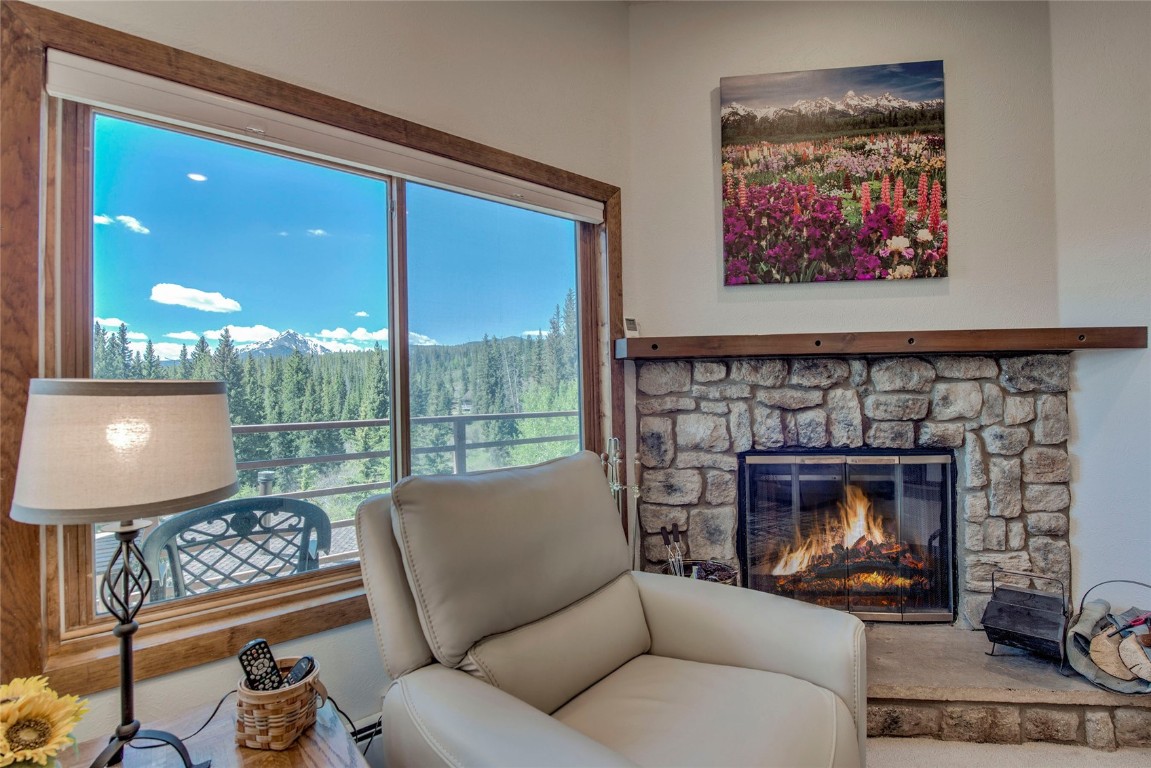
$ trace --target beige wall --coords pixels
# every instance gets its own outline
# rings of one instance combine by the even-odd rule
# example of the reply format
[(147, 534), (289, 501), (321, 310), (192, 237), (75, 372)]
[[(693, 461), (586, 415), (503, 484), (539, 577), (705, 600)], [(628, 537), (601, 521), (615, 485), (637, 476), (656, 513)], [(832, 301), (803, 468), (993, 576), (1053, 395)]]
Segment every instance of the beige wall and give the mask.
[[(680, 3), (635, 5), (631, 12), (631, 152), (625, 235), (625, 313), (638, 319), (644, 334), (657, 335), (932, 329), (1057, 325), (1050, 63), (1047, 5), (1040, 3)], [(723, 287), (722, 283), (718, 145), (718, 84), (723, 76), (937, 59), (945, 61), (951, 277), (947, 279), (898, 282)]]

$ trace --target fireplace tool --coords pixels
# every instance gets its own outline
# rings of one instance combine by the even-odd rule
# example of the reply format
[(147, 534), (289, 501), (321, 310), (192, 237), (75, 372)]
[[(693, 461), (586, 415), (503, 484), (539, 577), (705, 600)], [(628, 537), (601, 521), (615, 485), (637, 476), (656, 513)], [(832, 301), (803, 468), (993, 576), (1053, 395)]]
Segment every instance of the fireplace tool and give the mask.
[(684, 576), (683, 552), (680, 543), (681, 536), (678, 523), (673, 523), (670, 530), (665, 526), (661, 526), (661, 534), (668, 556), (668, 562), (670, 573), (676, 576)]
[[(1019, 648), (1059, 661), (1061, 670), (1065, 659), (1064, 641), (1068, 619), (1068, 609), (1065, 584), (1058, 579), (1027, 572), (1011, 571), (997, 568), (992, 573), (992, 597), (980, 621), (993, 649), (987, 654), (994, 656), (996, 643)], [(1007, 574), (1052, 582), (1059, 585), (1059, 594), (996, 582), (996, 574)]]

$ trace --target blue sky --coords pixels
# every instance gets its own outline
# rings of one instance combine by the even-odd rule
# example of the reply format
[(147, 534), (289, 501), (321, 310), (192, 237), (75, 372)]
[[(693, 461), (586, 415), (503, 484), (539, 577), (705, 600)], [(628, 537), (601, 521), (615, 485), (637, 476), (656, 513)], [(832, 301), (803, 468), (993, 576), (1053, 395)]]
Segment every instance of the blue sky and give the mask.
[(944, 97), (943, 61), (930, 61), (753, 75), (722, 78), (720, 90), (721, 108), (737, 102), (749, 108), (758, 109), (775, 106), (793, 106), (798, 100), (826, 97), (834, 101), (839, 100), (851, 89), (858, 95), (880, 96), (886, 92), (911, 101), (922, 101)]
[[(181, 344), (193, 345), (202, 333), (213, 343), (225, 325), (239, 344), (260, 342), (291, 328), (333, 349), (367, 348), (387, 341), (387, 183), (379, 179), (103, 115), (96, 118), (93, 203), (95, 317), (108, 328), (125, 322), (139, 347), (150, 337), (162, 358), (176, 358)], [(518, 335), (543, 329), (575, 280), (575, 225), (570, 221), (421, 185), (408, 184), (409, 326), (414, 342), (450, 344), (492, 336)]]

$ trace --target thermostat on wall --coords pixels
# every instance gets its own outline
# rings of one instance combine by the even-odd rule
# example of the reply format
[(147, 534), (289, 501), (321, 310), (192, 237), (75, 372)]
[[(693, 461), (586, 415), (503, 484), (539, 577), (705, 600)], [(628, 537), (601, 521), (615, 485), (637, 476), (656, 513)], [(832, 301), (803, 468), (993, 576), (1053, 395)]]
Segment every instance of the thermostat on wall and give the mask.
[(624, 320), (625, 337), (638, 337), (640, 334), (638, 323), (636, 319), (625, 317)]

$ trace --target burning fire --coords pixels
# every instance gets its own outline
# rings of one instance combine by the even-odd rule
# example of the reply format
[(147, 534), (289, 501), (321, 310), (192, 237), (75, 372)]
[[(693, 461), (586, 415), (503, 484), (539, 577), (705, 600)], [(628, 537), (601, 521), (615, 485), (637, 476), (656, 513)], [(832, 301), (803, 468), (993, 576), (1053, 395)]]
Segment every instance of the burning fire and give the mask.
[(772, 571), (772, 576), (788, 576), (808, 568), (813, 561), (831, 551), (838, 544), (845, 550), (862, 541), (883, 542), (884, 536), (881, 519), (874, 513), (871, 502), (859, 487), (849, 485), (846, 489), (846, 499), (838, 503), (839, 515), (837, 520), (826, 519), (822, 531), (815, 531), (803, 542), (786, 550)]

